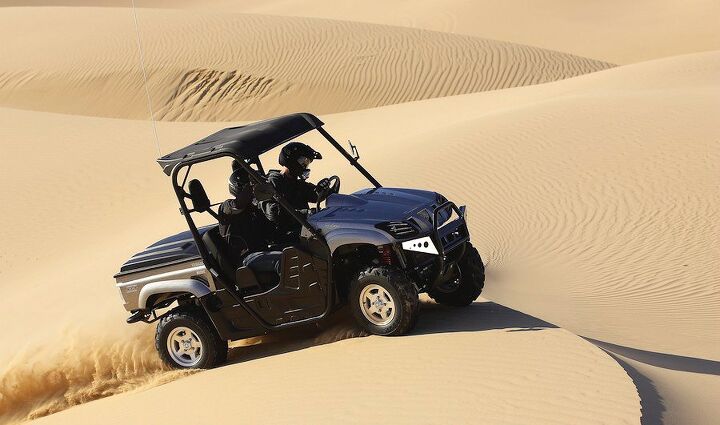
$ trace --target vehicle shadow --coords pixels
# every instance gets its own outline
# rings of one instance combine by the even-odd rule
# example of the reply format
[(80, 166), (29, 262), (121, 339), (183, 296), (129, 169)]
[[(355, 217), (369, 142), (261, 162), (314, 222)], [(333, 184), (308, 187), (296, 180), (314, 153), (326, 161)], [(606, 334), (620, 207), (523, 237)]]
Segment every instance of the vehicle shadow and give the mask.
[[(430, 302), (421, 302), (421, 312), (417, 325), (410, 335), (417, 335), (456, 332), (472, 332), (505, 329), (509, 332), (528, 331), (537, 331), (557, 327), (550, 323), (490, 301), (479, 301), (462, 308), (444, 306)], [(244, 362), (318, 346), (350, 338), (368, 336), (355, 323), (347, 307), (335, 313), (327, 322), (278, 332), (248, 341), (248, 345), (231, 348), (228, 357), (228, 364)]]
[(470, 332), (505, 329), (509, 332), (528, 331), (537, 331), (550, 328), (557, 328), (557, 326), (532, 316), (490, 301), (475, 302), (467, 307), (458, 308), (445, 306), (433, 303), (423, 303), (421, 307), (422, 311), (418, 322), (412, 334), (426, 334), (456, 332)]

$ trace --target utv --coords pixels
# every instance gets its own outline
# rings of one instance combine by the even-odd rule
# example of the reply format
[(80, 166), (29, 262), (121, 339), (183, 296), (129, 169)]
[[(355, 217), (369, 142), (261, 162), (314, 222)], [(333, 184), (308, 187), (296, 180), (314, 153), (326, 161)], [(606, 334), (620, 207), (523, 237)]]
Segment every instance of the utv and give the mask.
[[(210, 368), (227, 360), (228, 341), (262, 335), (278, 330), (320, 321), (342, 306), (348, 303), (356, 322), (369, 333), (380, 335), (402, 335), (411, 330), (418, 317), (418, 293), (426, 292), (438, 303), (454, 306), (467, 306), (480, 295), (484, 282), (484, 268), (479, 253), (470, 243), (465, 208), (457, 206), (438, 193), (412, 189), (385, 188), (358, 162), (359, 154), (353, 144), (349, 153), (324, 130), (322, 121), (309, 113), (298, 113), (243, 126), (224, 129), (180, 150), (160, 158), (158, 162), (171, 181), (189, 230), (156, 242), (124, 263), (115, 277), (127, 311), (131, 313), (127, 323), (159, 321), (156, 332), (156, 347), (163, 361), (174, 368)], [(227, 246), (216, 225), (197, 227), (193, 219), (194, 214), (205, 213), (218, 217), (201, 183), (195, 179), (188, 180), (192, 165), (229, 156), (239, 161), (257, 187), (263, 187), (263, 194), (272, 197), (302, 225), (301, 238), (291, 245), (273, 248), (281, 251), (280, 274), (267, 270), (255, 270), (229, 263)], [(315, 129), (374, 186), (351, 194), (339, 194), (340, 180), (336, 175), (324, 196), (325, 208), (318, 206), (307, 216), (297, 211), (267, 182), (259, 155)]]

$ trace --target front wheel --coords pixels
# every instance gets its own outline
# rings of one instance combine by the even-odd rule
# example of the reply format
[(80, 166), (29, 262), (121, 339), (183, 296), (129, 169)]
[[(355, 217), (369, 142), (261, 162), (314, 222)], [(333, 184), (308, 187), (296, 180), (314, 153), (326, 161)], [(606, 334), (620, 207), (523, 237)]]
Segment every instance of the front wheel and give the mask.
[(428, 293), (437, 303), (452, 306), (466, 306), (471, 304), (481, 293), (484, 286), (484, 267), (481, 257), (477, 250), (468, 242), (462, 257), (458, 262), (459, 276), (455, 281), (450, 284), (431, 289)]
[(371, 267), (360, 272), (351, 282), (349, 298), (353, 316), (360, 326), (370, 333), (378, 335), (391, 336), (402, 335), (410, 331), (415, 324), (418, 313), (418, 296), (416, 288), (403, 271), (390, 267)]
[(155, 342), (156, 348), (163, 362), (172, 368), (181, 369), (204, 369), (211, 368), (225, 361), (228, 349), (227, 341), (221, 340), (217, 333), (211, 326), (203, 313), (199, 311), (188, 311), (180, 310), (171, 313), (161, 319), (157, 327)]

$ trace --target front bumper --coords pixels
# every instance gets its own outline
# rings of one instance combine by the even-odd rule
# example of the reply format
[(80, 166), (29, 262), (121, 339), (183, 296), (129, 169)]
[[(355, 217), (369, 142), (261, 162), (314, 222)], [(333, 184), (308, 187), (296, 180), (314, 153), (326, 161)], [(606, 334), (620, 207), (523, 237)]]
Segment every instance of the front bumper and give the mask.
[[(415, 239), (401, 242), (402, 250), (438, 256), (445, 258), (447, 254), (463, 244), (469, 240), (469, 233), (465, 219), (466, 211), (465, 206), (457, 207), (452, 201), (447, 201), (434, 209), (432, 216), (432, 228), (430, 233)], [(455, 212), (456, 218), (451, 220)]]
[(400, 243), (403, 264), (417, 286), (420, 292), (424, 292), (453, 275), (456, 271), (458, 262), (464, 254), (466, 245), (470, 238), (466, 220), (466, 210), (464, 206), (458, 207), (453, 203), (448, 201), (435, 208), (431, 216), (432, 224), (430, 231), (417, 238)]

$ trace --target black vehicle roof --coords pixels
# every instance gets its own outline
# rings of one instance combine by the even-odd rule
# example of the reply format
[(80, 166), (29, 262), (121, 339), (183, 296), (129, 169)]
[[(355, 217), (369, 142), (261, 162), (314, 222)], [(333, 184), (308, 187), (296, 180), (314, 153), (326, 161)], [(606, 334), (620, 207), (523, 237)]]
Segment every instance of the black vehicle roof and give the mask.
[(159, 158), (157, 161), (167, 175), (171, 175), (173, 168), (179, 163), (186, 159), (212, 155), (222, 152), (232, 153), (247, 159), (253, 159), (271, 149), (323, 125), (324, 123), (314, 115), (307, 113), (296, 113), (261, 121), (243, 126), (226, 128), (208, 136), (186, 147)]

